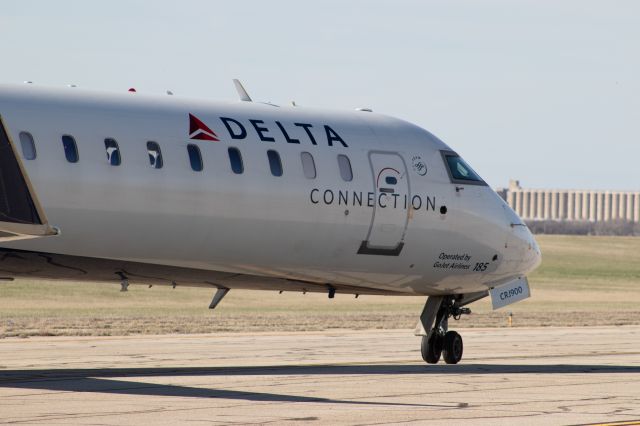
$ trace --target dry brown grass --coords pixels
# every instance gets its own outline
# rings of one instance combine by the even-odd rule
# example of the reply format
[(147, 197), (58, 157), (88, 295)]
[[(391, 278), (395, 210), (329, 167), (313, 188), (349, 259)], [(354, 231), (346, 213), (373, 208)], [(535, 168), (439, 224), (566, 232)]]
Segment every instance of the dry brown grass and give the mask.
[[(213, 313), (206, 308), (214, 291), (204, 289), (130, 286), (130, 292), (120, 293), (118, 284), (20, 282), (0, 282), (0, 337), (46, 335), (111, 335), (220, 332), (231, 331), (287, 331), (344, 329), (413, 328), (422, 309), (424, 298), (417, 297), (341, 296), (328, 300), (326, 295), (248, 291), (232, 291)], [(640, 324), (640, 238), (540, 236), (539, 240), (544, 256), (543, 266), (530, 277), (533, 298), (493, 313), (487, 299), (472, 305), (475, 314), (456, 323), (455, 327), (506, 326), (509, 312), (513, 313), (513, 326), (584, 325), (607, 325)]]

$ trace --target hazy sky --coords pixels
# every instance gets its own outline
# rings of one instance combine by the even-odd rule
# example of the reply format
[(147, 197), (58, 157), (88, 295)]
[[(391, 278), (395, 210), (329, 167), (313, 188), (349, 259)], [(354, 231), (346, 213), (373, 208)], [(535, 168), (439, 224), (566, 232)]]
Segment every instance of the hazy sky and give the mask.
[(125, 90), (132, 85), (141, 91), (162, 93), (169, 88), (179, 95), (216, 99), (237, 99), (230, 79), (239, 77), (254, 99), (283, 103), (294, 100), (299, 104), (344, 109), (363, 107), (409, 120), (433, 132), (459, 152), (492, 186), (506, 186), (510, 178), (518, 178), (525, 187), (640, 189), (640, 1), (314, 1), (118, 1), (3, 1), (0, 21), (1, 83), (33, 81), (37, 84), (61, 86), (72, 83), (91, 89)]

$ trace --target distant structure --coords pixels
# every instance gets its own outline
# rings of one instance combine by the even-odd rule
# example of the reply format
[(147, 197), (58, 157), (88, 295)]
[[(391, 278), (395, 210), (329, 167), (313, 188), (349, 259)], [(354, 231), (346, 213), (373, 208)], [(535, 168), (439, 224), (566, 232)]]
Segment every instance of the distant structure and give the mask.
[(497, 190), (499, 194), (523, 220), (532, 221), (607, 222), (623, 222), (636, 223), (640, 222), (640, 192), (568, 190), (522, 189), (518, 180), (511, 180), (508, 188)]

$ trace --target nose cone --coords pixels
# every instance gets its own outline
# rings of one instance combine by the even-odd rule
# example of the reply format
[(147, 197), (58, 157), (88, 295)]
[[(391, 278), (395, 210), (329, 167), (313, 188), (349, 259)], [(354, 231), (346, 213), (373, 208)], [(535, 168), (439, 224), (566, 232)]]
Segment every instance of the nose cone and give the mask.
[(524, 273), (528, 273), (533, 271), (540, 265), (542, 260), (542, 256), (541, 251), (534, 236), (527, 227), (525, 228), (526, 232), (526, 236), (525, 240), (526, 244), (526, 248), (525, 255), (523, 261), (523, 266), (525, 269)]
[(521, 218), (505, 203), (503, 205), (505, 210), (508, 237), (505, 252), (505, 258), (509, 259), (513, 272), (525, 275), (533, 271), (540, 265), (542, 258), (540, 248), (536, 241), (534, 236)]

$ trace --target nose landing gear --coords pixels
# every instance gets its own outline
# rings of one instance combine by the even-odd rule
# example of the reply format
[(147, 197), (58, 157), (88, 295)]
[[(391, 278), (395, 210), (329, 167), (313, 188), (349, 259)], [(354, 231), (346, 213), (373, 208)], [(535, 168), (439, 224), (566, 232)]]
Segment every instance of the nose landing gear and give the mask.
[(440, 360), (442, 354), (443, 348), (443, 343), (444, 339), (440, 335), (439, 333), (432, 333), (428, 336), (422, 336), (421, 350), (422, 357), (426, 363), (435, 364)]
[(448, 318), (453, 317), (456, 321), (463, 315), (471, 313), (470, 309), (461, 307), (454, 296), (430, 296), (421, 317), (421, 328), (426, 331), (422, 333), (421, 352), (423, 358), (427, 363), (434, 364), (438, 363), (442, 356), (447, 364), (456, 364), (461, 360), (463, 353), (463, 340), (459, 333), (448, 330)]
[(463, 353), (463, 344), (462, 337), (457, 332), (453, 331), (448, 331), (445, 335), (443, 339), (443, 348), (442, 355), (444, 359), (447, 364), (457, 364), (461, 360)]

